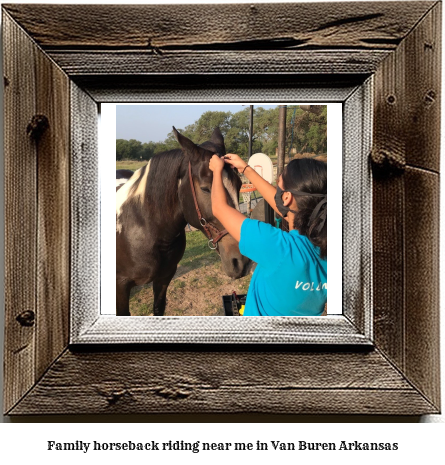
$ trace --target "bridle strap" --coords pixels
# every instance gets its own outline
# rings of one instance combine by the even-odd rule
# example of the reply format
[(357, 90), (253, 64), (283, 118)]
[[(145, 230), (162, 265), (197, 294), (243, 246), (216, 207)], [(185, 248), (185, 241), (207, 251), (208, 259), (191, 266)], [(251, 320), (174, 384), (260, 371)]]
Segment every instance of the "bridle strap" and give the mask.
[(217, 244), (222, 238), (223, 237), (228, 234), (228, 232), (225, 228), (224, 230), (220, 231), (218, 236), (217, 236), (210, 241), (214, 244)]
[[(189, 178), (194, 201), (195, 207), (198, 217), (199, 222), (203, 228), (206, 235), (209, 240), (209, 247), (213, 249), (217, 249), (217, 244), (224, 236), (228, 234), (228, 231), (225, 229), (221, 231), (217, 228), (208, 223), (206, 219), (202, 217), (202, 215), (198, 204), (195, 190), (192, 176), (192, 172), (191, 163), (189, 162), (188, 166)], [(212, 234), (211, 229), (218, 235), (214, 238), (212, 238)], [(214, 247), (210, 246), (211, 243)]]
[(197, 200), (192, 177), (191, 165), (190, 161), (188, 165), (189, 177), (190, 183), (194, 201), (195, 205), (195, 208), (197, 212), (199, 221), (201, 222), (202, 217)]

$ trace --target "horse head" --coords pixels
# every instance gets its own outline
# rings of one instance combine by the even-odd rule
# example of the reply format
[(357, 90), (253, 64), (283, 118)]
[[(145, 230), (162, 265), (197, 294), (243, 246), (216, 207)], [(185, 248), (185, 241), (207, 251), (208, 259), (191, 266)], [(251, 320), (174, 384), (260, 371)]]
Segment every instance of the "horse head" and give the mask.
[[(184, 156), (184, 162), (179, 174), (179, 187), (178, 192), (182, 211), (187, 222), (207, 235), (203, 224), (209, 225), (206, 231), (213, 231), (212, 238), (217, 238), (219, 232), (225, 229), (212, 213), (211, 194), (213, 174), (209, 167), (210, 158), (216, 153), (220, 156), (226, 154), (224, 140), (219, 127), (215, 129), (210, 140), (198, 146), (173, 128), (174, 134), (182, 149)], [(239, 278), (246, 275), (249, 270), (251, 261), (240, 253), (238, 243), (234, 238), (227, 234), (218, 241), (217, 248), (220, 255), (224, 272), (230, 277)], [(226, 190), (227, 200), (229, 205), (239, 210), (239, 193), (242, 183), (240, 177), (233, 169), (226, 165), (223, 171), (223, 182)], [(197, 208), (193, 197), (192, 182), (196, 197)], [(191, 180), (189, 174), (189, 165), (191, 169)]]

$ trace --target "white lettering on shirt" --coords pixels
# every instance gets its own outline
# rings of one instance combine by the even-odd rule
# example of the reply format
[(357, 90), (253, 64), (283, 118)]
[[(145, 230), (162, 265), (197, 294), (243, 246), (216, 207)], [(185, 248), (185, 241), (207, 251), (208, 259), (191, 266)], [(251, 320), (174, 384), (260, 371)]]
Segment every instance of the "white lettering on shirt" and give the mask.
[(296, 284), (295, 289), (300, 289), (298, 288), (302, 287), (302, 290), (307, 291), (310, 287), (310, 291), (315, 291), (313, 290), (319, 291), (325, 289), (327, 290), (327, 282), (325, 283), (319, 282), (316, 288), (314, 289), (315, 282), (308, 282), (304, 283), (304, 282), (297, 281)]

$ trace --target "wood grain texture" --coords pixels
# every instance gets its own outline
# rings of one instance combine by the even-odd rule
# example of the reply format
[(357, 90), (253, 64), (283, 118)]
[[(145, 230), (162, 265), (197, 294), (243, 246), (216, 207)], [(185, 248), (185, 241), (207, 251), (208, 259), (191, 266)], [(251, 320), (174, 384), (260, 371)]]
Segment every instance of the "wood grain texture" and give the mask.
[(70, 116), (71, 138), (71, 171), (70, 175), (71, 187), (70, 209), (72, 218), (71, 229), (71, 255), (70, 324), (70, 342), (79, 333), (86, 331), (97, 319), (100, 313), (100, 229), (99, 220), (100, 210), (98, 136), (98, 106), (88, 95), (71, 81), (70, 86), (71, 101)]
[(404, 118), (407, 129), (406, 138), (406, 163), (412, 165), (439, 172), (440, 162), (440, 127), (441, 105), (441, 75), (442, 3), (438, 3), (413, 31), (407, 38), (404, 45), (407, 58), (405, 71), (406, 75), (405, 81), (406, 91), (404, 96), (406, 112)]
[(400, 175), (406, 164), (406, 100), (410, 98), (406, 94), (406, 62), (408, 58), (406, 52), (406, 42), (402, 42), (398, 49), (383, 61), (375, 76), (374, 119), (372, 159), (383, 160), (399, 172), (394, 176), (386, 175), (384, 170), (375, 172), (373, 183), (373, 232), (374, 242), (373, 246), (374, 322), (374, 339), (379, 348), (389, 355), (395, 364), (404, 370), (405, 364), (404, 358), (405, 350), (404, 329), (405, 325), (404, 272), (404, 180)]
[(396, 50), (384, 60), (375, 75), (375, 85), (373, 137), (372, 159), (378, 161), (385, 159), (388, 164), (402, 170), (406, 162), (406, 99), (410, 99), (406, 92), (406, 75), (405, 71), (407, 59), (405, 41)]
[(390, 52), (386, 50), (354, 50), (342, 51), (330, 50), (316, 51), (292, 50), (266, 51), (262, 50), (250, 51), (195, 51), (191, 50), (169, 51), (158, 54), (151, 51), (83, 51), (70, 50), (66, 51), (49, 51), (49, 56), (57, 62), (60, 67), (72, 77), (86, 75), (116, 75), (157, 74), (182, 75), (187, 72), (199, 75), (220, 74), (261, 74), (268, 73), (291, 74), (369, 74), (375, 72), (379, 64)]
[[(94, 305), (98, 300), (84, 298), (73, 307), (71, 331), (71, 343), (76, 344), (166, 344), (170, 343), (183, 344), (187, 343), (202, 346), (206, 344), (232, 344), (236, 345), (249, 344), (253, 345), (267, 343), (271, 345), (288, 344), (323, 345), (327, 344), (365, 346), (372, 345), (368, 334), (362, 334), (347, 316), (333, 315), (328, 318), (292, 317), (261, 317), (245, 319), (196, 317), (188, 318), (166, 317), (157, 319), (141, 317), (121, 318), (103, 315), (98, 317), (99, 309)], [(79, 256), (88, 264), (88, 268), (79, 269), (79, 276), (84, 277), (93, 274), (91, 262), (87, 262), (85, 256), (89, 248), (85, 246)], [(82, 298), (87, 292), (94, 294), (95, 290), (90, 287), (79, 296)], [(359, 313), (360, 308), (354, 310)], [(85, 279), (78, 281), (89, 281)]]
[(365, 83), (354, 91), (343, 104), (343, 126), (342, 195), (343, 199), (342, 216), (343, 261), (342, 266), (343, 285), (342, 292), (343, 314), (361, 334), (365, 335), (372, 340), (372, 289), (371, 285), (372, 267), (372, 186), (368, 160), (368, 155), (371, 149), (372, 139), (372, 79), (368, 79)]
[(66, 353), (60, 358), (21, 404), (10, 413), (16, 415), (39, 413), (51, 414), (64, 413), (257, 413), (365, 413), (408, 414), (437, 411), (406, 382), (401, 374), (376, 351), (361, 353), (337, 350), (319, 352), (247, 352), (243, 350), (232, 352), (214, 350), (209, 352), (191, 351), (114, 352), (102, 353)]
[(404, 335), (405, 313), (404, 290), (404, 262), (403, 258), (404, 242), (403, 212), (404, 198), (404, 183), (402, 178), (392, 179), (373, 180), (373, 328), (374, 342), (400, 369), (404, 369), (404, 348), (405, 344)]
[(36, 375), (38, 379), (52, 362), (64, 349), (68, 343), (69, 333), (70, 253), (69, 249), (70, 239), (70, 223), (69, 200), (71, 195), (69, 178), (70, 152), (70, 125), (69, 110), (70, 106), (69, 79), (41, 50), (36, 49), (35, 57), (36, 77), (36, 114), (46, 116), (48, 120), (48, 127), (36, 141), (37, 155), (37, 193), (38, 213), (37, 236), (37, 301)]
[(241, 75), (207, 75), (183, 74), (178, 82), (178, 76), (172, 75), (104, 75), (89, 76), (81, 75), (73, 76), (73, 81), (96, 101), (101, 103), (130, 102), (179, 102), (183, 103), (196, 102), (244, 102), (255, 101), (276, 103), (277, 102), (293, 102), (304, 93), (304, 101), (344, 101), (355, 87), (363, 83), (363, 75), (350, 74), (346, 75), (334, 75), (264, 74), (260, 76), (247, 74)]
[[(201, 5), (8, 5), (4, 7), (6, 206), (6, 297), (5, 410), (13, 415), (84, 413), (331, 413), (414, 414), (437, 413), (440, 409), (438, 359), (438, 199), (440, 88), (440, 2), (376, 2), (315, 4)], [(67, 103), (67, 79), (45, 54), (62, 65), (79, 88), (70, 96), (90, 110), (95, 106), (84, 90), (99, 101), (125, 100), (190, 101), (190, 96), (223, 101), (224, 91), (231, 88), (235, 100), (245, 101), (263, 90), (276, 89), (283, 102), (292, 100), (292, 91), (299, 86), (339, 89), (339, 96), (347, 86), (363, 83), (367, 73), (375, 73), (373, 154), (390, 160), (400, 171), (396, 176), (376, 176), (373, 182), (374, 348), (320, 346), (304, 350), (289, 346), (282, 350), (261, 344), (253, 347), (207, 346), (144, 347), (144, 351), (94, 346), (64, 348), (67, 338), (65, 278), (66, 274), (66, 161), (67, 119), (73, 120), (73, 102), (68, 99), (70, 118), (62, 107)], [(35, 141), (26, 136), (26, 127), (37, 111), (48, 114), (49, 128)], [(32, 320), (25, 310), (36, 312), (38, 325), (27, 326)], [(85, 159), (90, 152), (80, 145), (76, 153)], [(361, 330), (369, 323), (358, 318), (357, 323)], [(77, 281), (81, 293), (89, 283)]]
[(408, 379), (436, 405), (440, 408), (440, 356), (439, 345), (431, 342), (439, 340), (440, 321), (439, 316), (440, 311), (439, 302), (440, 289), (439, 284), (439, 207), (440, 183), (438, 174), (415, 168), (407, 167), (405, 175), (405, 287), (406, 304), (405, 333), (406, 350), (405, 357), (406, 365), (405, 369)]
[(376, 74), (376, 101), (374, 157), (387, 156), (395, 164), (403, 169), (404, 163), (438, 172), (440, 155), (439, 139), (435, 135), (440, 133), (441, 43), (441, 4), (438, 3), (391, 55), (384, 60)]
[(36, 186), (37, 161), (35, 143), (27, 136), (27, 126), (35, 112), (35, 70), (33, 64), (35, 47), (26, 35), (7, 15), (3, 15), (3, 42), (5, 46), (3, 58), (4, 74), (4, 100), (5, 110), (4, 143), (5, 169), (5, 331), (4, 411), (10, 410), (33, 385), (35, 381), (35, 337), (36, 327), (31, 317), (26, 325), (19, 324), (17, 317), (25, 312), (36, 312), (36, 209), (37, 205)]
[[(6, 244), (7, 256), (10, 262), (6, 267), (6, 329), (7, 336), (5, 398), (4, 407), (6, 412), (25, 394), (66, 346), (68, 342), (69, 295), (69, 226), (70, 222), (68, 205), (69, 193), (69, 109), (68, 78), (29, 38), (9, 16), (4, 14), (4, 42), (8, 44), (5, 55), (5, 99), (7, 117), (5, 127), (6, 181)], [(49, 123), (49, 127), (40, 131), (38, 127), (31, 127), (30, 123), (36, 115), (44, 116)], [(27, 319), (22, 325), (15, 317), (26, 311), (33, 311), (32, 326)]]
[[(373, 158), (385, 159), (395, 170), (390, 173), (376, 168), (373, 193), (374, 211), (373, 215), (374, 249), (374, 332), (376, 345), (406, 374), (408, 379), (431, 401), (439, 405), (438, 345), (430, 342), (438, 339), (439, 305), (438, 301), (439, 193), (438, 177), (440, 154), (440, 101), (438, 89), (440, 85), (440, 33), (436, 34), (440, 25), (440, 5), (437, 4), (395, 52), (384, 61), (376, 74)], [(413, 169), (411, 164), (425, 169)], [(430, 92), (431, 91), (430, 99), (424, 97)]]
[(286, 3), (254, 4), (177, 5), (32, 5), (8, 4), (3, 6), (44, 49), (61, 47), (108, 48), (113, 47), (124, 48), (165, 49), (169, 47), (202, 47), (224, 48), (234, 44), (238, 49), (327, 47), (394, 49), (416, 24), (420, 18), (433, 6), (435, 2), (414, 2), (325, 3), (322, 8), (316, 3)]

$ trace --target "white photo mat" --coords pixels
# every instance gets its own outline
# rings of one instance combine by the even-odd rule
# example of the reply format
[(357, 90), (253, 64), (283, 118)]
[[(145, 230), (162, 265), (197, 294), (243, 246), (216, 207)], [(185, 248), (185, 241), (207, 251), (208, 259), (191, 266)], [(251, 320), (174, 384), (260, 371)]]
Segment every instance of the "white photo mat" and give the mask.
[[(100, 212), (101, 249), (100, 254), (101, 286), (100, 311), (101, 315), (115, 315), (115, 298), (116, 292), (115, 277), (116, 255), (115, 216), (115, 195), (116, 185), (115, 181), (116, 159), (116, 108), (117, 104), (101, 104), (101, 109), (99, 125), (99, 174), (101, 207)], [(328, 230), (329, 255), (328, 268), (329, 286), (328, 315), (342, 314), (342, 222), (342, 129), (342, 103), (334, 103), (312, 102), (317, 105), (327, 105), (328, 109), (328, 159), (332, 162), (328, 163), (328, 182), (329, 216), (330, 220)], [(144, 105), (153, 107), (153, 118), (156, 119), (156, 107), (160, 104), (131, 104), (135, 105)], [(208, 107), (210, 112), (215, 104), (209, 103)], [(262, 103), (253, 103), (256, 108)], [(300, 105), (299, 102), (286, 105)], [(175, 104), (163, 103), (162, 105), (179, 105)], [(145, 124), (150, 125), (149, 119)], [(183, 105), (187, 106), (192, 104), (188, 103)]]

